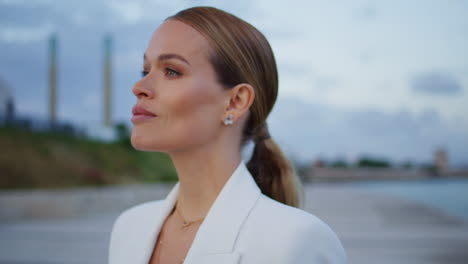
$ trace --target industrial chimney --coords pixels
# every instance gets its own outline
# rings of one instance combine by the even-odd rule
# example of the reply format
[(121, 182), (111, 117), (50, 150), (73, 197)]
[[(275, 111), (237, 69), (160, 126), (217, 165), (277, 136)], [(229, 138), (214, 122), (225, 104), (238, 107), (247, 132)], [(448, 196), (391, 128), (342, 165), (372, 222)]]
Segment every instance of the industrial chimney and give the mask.
[(112, 39), (110, 35), (106, 35), (104, 39), (104, 126), (108, 127), (112, 127), (112, 55)]
[(49, 40), (49, 121), (52, 125), (56, 122), (57, 118), (57, 106), (56, 108), (57, 102), (57, 48), (58, 42), (57, 37), (54, 33)]

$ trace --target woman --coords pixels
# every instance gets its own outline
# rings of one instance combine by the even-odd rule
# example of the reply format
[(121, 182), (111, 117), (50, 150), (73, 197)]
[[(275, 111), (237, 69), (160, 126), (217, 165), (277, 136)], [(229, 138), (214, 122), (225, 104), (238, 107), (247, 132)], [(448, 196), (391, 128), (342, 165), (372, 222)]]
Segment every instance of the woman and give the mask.
[[(239, 263), (248, 264), (269, 263), (346, 263), (345, 251), (335, 233), (323, 222), (313, 215), (297, 208), (301, 201), (300, 185), (292, 167), (268, 132), (266, 120), (277, 98), (278, 82), (276, 63), (270, 46), (264, 36), (251, 25), (228, 13), (211, 7), (197, 7), (184, 10), (167, 19), (153, 34), (144, 56), (143, 78), (132, 88), (138, 102), (133, 109), (132, 145), (139, 150), (165, 152), (171, 157), (180, 180), (164, 200), (148, 202), (127, 210), (119, 216), (113, 227), (110, 244), (109, 264), (166, 264), (179, 263), (202, 264)], [(251, 159), (246, 165), (241, 158), (241, 150), (251, 140), (255, 145)]]

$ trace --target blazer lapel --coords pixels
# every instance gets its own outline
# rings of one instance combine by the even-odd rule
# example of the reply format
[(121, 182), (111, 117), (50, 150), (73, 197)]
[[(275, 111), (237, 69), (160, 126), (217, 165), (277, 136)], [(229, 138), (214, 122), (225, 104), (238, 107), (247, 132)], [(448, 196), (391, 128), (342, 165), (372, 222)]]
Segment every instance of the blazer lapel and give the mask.
[(140, 263), (140, 261), (136, 261), (141, 258), (141, 264), (148, 264), (152, 255), (156, 241), (165, 220), (174, 207), (176, 201), (179, 188), (179, 182), (175, 184), (175, 185), (166, 197), (161, 208), (153, 210), (146, 214), (141, 216), (140, 222), (138, 227), (134, 227), (139, 231), (137, 235), (139, 239), (134, 241), (133, 246), (135, 255), (133, 259), (132, 263)]
[(185, 264), (195, 264), (224, 263), (229, 264), (234, 263), (238, 263), (240, 256), (239, 252), (234, 252), (235, 243), (240, 230), (243, 223), (250, 211), (261, 194), (261, 192), (247, 168), (242, 160), (221, 190), (200, 227), (197, 233), (186, 257)]

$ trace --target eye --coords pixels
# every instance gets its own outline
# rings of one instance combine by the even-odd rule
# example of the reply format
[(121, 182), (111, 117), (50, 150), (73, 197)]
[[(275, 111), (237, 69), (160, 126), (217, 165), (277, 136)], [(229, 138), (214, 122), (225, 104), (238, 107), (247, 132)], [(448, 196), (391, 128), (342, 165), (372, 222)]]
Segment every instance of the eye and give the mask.
[(181, 75), (180, 73), (174, 70), (169, 68), (165, 68), (165, 75), (171, 77), (177, 77)]
[(141, 70), (142, 78), (146, 76), (149, 72), (144, 70), (142, 72)]

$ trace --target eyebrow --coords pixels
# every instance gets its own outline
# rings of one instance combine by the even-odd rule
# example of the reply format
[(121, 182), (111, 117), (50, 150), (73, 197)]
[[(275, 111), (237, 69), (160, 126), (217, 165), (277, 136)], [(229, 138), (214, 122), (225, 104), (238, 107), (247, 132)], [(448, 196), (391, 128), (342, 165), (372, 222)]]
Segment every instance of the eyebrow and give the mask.
[[(166, 60), (172, 59), (176, 59), (180, 60), (189, 65), (191, 64), (182, 56), (177, 54), (171, 53), (167, 53), (169, 54), (162, 54), (158, 56), (157, 60), (161, 61)], [(146, 54), (145, 52), (144, 56), (144, 60), (147, 61), (148, 61)]]

